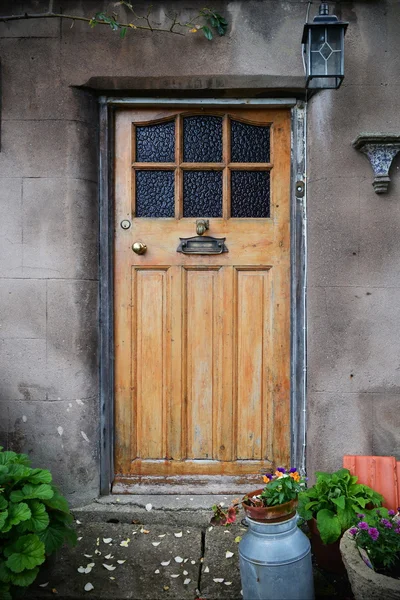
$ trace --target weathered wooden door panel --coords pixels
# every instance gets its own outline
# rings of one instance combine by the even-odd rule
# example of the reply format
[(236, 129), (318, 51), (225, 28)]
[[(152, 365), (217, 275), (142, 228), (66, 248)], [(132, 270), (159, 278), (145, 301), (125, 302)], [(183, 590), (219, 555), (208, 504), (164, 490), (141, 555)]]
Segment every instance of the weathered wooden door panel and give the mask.
[[(208, 128), (203, 110), (198, 124), (194, 114), (183, 111), (148, 111), (125, 110), (116, 114), (115, 213), (115, 396), (116, 434), (115, 459), (117, 480), (154, 475), (248, 475), (275, 464), (288, 464), (290, 437), (289, 382), (289, 292), (290, 288), (289, 191), (290, 122), (288, 110), (268, 111), (241, 110), (231, 114), (212, 112), (210, 124), (220, 126), (220, 140), (210, 137), (191, 148), (188, 141), (196, 126)], [(209, 218), (209, 236), (226, 239), (227, 253), (186, 255), (176, 251), (181, 238), (196, 236), (196, 218)], [(131, 248), (137, 240), (147, 245), (147, 253), (137, 256)], [(242, 135), (256, 133), (254, 149)], [(120, 228), (123, 218), (133, 222), (130, 229)], [(172, 150), (165, 141), (169, 135), (174, 144)]]

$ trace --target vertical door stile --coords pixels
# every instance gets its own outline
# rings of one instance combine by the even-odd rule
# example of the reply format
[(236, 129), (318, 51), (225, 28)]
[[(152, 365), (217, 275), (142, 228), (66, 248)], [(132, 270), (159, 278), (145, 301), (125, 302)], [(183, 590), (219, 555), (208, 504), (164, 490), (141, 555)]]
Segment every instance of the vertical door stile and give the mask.
[(182, 359), (184, 355), (182, 351), (182, 311), (183, 307), (182, 294), (182, 268), (179, 266), (174, 266), (169, 269), (169, 280), (170, 292), (167, 307), (167, 355), (169, 363), (166, 369), (167, 377), (167, 409), (166, 416), (167, 438), (167, 446), (166, 455), (167, 459), (178, 460), (183, 459), (182, 450), (182, 431), (183, 427), (182, 414), (183, 395), (182, 366)]

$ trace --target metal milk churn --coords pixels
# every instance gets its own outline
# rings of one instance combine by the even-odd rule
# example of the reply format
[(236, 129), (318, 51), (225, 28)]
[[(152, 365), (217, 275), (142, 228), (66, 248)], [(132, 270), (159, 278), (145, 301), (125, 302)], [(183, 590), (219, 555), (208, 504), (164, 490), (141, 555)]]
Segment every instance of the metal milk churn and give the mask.
[(240, 542), (239, 549), (240, 568), (243, 596), (243, 600), (314, 600), (314, 589), (310, 542), (307, 537), (297, 526), (298, 514), (285, 521), (276, 523), (258, 522), (247, 517), (249, 530)]

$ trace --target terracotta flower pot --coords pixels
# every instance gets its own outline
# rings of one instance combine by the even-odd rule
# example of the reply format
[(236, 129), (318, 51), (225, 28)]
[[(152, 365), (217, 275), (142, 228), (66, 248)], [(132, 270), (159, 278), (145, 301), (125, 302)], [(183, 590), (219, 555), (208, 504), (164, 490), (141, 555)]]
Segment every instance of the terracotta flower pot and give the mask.
[[(279, 523), (280, 522), (285, 521), (291, 518), (295, 515), (297, 504), (297, 500), (293, 500), (283, 504), (275, 506), (263, 507), (265, 506), (258, 507), (252, 506), (242, 502), (243, 509), (248, 517), (253, 520), (259, 522)], [(251, 498), (261, 494), (264, 488), (248, 493), (245, 497)]]
[(366, 565), (360, 555), (355, 541), (351, 535), (347, 532), (341, 537), (340, 549), (350, 582), (353, 593), (356, 600), (400, 600), (400, 580), (377, 573)]
[(327, 571), (338, 574), (343, 574), (345, 570), (340, 551), (340, 539), (333, 543), (329, 544), (324, 544), (319, 533), (316, 519), (313, 518), (307, 522), (311, 536), (311, 543), (312, 551), (315, 557), (318, 566)]

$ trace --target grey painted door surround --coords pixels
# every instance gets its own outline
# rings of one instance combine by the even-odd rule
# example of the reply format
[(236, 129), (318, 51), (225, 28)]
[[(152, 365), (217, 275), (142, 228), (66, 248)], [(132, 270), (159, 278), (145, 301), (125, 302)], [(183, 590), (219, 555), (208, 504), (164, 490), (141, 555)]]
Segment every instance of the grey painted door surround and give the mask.
[(164, 105), (169, 107), (185, 105), (215, 107), (227, 106), (290, 107), (292, 112), (291, 183), (291, 448), (292, 464), (305, 471), (306, 431), (306, 259), (307, 247), (306, 224), (306, 106), (304, 102), (289, 98), (247, 99), (221, 99), (203, 98), (197, 99), (175, 98), (116, 98), (100, 97), (100, 104), (99, 202), (100, 222), (100, 281), (99, 285), (100, 309), (100, 422), (101, 495), (109, 494), (114, 473), (113, 462), (114, 433), (113, 422), (113, 272), (113, 205), (112, 180), (113, 114), (116, 108), (138, 106)]

